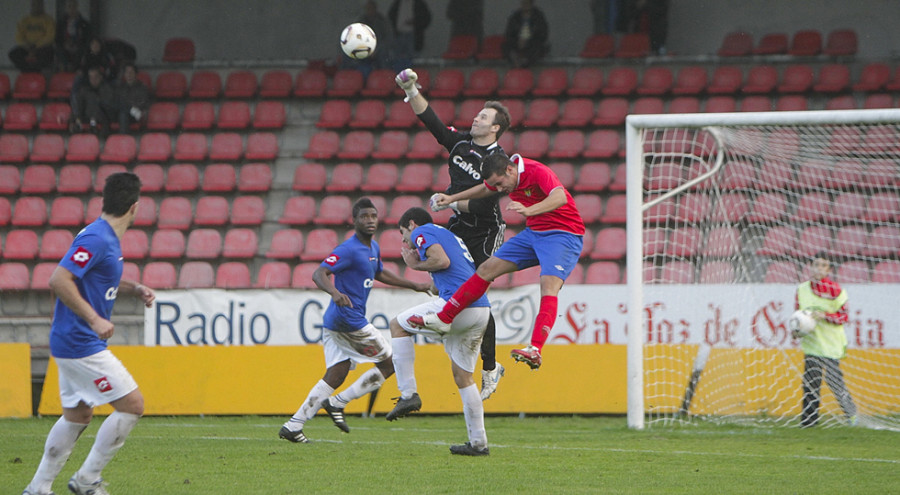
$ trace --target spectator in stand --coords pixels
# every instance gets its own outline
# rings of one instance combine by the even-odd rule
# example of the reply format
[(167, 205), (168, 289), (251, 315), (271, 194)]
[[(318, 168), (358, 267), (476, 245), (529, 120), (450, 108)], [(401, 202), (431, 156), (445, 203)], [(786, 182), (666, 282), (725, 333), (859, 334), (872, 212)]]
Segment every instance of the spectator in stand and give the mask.
[(73, 72), (77, 70), (82, 59), (88, 49), (88, 45), (92, 37), (92, 25), (80, 14), (77, 0), (66, 0), (65, 15), (56, 22), (56, 53), (59, 70), (65, 72)]
[(431, 14), (427, 4), (424, 0), (395, 0), (389, 9), (388, 16), (394, 30), (394, 54), (393, 58), (394, 70), (398, 72), (412, 65), (412, 60), (422, 49), (424, 45), (424, 33), (431, 21)]
[(461, 35), (475, 35), (480, 42), (483, 37), (483, 14), (484, 0), (450, 0), (447, 5), (446, 16), (451, 21), (450, 37)]
[(16, 27), (15, 41), (17, 45), (9, 51), (9, 59), (21, 72), (39, 72), (50, 67), (53, 62), (54, 52), (55, 24), (53, 18), (44, 12), (44, 0), (31, 0), (31, 13), (19, 20)]
[(99, 67), (101, 71), (101, 75), (108, 81), (115, 81), (118, 73), (118, 69), (115, 58), (110, 52), (105, 49), (103, 41), (98, 37), (92, 37), (89, 42), (88, 49), (84, 54), (79, 65), (78, 72), (76, 79), (80, 76), (82, 79), (90, 68)]
[(620, 18), (620, 28), (625, 32), (647, 32), (650, 39), (651, 51), (656, 54), (664, 55), (666, 51), (665, 44), (667, 36), (668, 20), (668, 0), (627, 0), (623, 14)]
[(144, 83), (137, 79), (137, 69), (133, 63), (127, 62), (123, 65), (122, 77), (117, 83), (115, 89), (115, 96), (118, 113), (119, 133), (127, 133), (131, 123), (135, 122), (139, 123), (146, 114), (150, 103), (150, 92)]
[(72, 103), (72, 121), (70, 127), (71, 132), (81, 132), (86, 131), (100, 134), (105, 136), (109, 131), (110, 116), (116, 114), (115, 94), (113, 88), (105, 81), (101, 67), (93, 67), (88, 70), (88, 84), (81, 84), (77, 90), (73, 92)]
[[(385, 15), (378, 11), (377, 3), (373, 0), (368, 0), (364, 6), (364, 14), (356, 21), (368, 25), (375, 32), (377, 43), (376, 49), (373, 55), (361, 61), (355, 62), (355, 66), (367, 77), (372, 70), (376, 69), (389, 68), (394, 38), (394, 33), (389, 21)], [(350, 60), (349, 58), (345, 59), (341, 60)]]
[(521, 7), (510, 15), (507, 24), (503, 48), (504, 54), (514, 67), (527, 67), (534, 64), (549, 52), (548, 36), (549, 28), (546, 18), (542, 11), (534, 6), (534, 0), (522, 0)]

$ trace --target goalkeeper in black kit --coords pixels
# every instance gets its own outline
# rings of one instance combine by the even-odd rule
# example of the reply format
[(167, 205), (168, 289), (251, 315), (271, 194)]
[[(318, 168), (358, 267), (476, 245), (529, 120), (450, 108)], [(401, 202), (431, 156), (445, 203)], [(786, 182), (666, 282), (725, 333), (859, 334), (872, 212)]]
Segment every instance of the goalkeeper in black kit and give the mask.
[[(446, 194), (454, 194), (483, 183), (482, 162), (489, 155), (505, 153), (496, 140), (509, 128), (510, 118), (509, 111), (498, 101), (488, 101), (473, 119), (470, 132), (460, 132), (442, 122), (419, 91), (416, 73), (410, 69), (404, 69), (395, 77), (396, 83), (406, 92), (406, 98), (415, 113), (439, 143), (449, 151), (448, 163), (451, 182)], [(505, 225), (499, 206), (499, 200), (503, 195), (499, 193), (486, 198), (459, 201), (449, 206), (456, 212), (449, 222), (448, 229), (464, 241), (477, 266), (486, 261), (503, 242)], [(483, 364), (481, 397), (484, 401), (496, 390), (497, 385), (505, 370), (495, 359), (496, 331), (494, 320), (491, 316), (482, 342), (481, 353)], [(438, 211), (447, 207), (438, 207), (431, 201), (432, 211)]]

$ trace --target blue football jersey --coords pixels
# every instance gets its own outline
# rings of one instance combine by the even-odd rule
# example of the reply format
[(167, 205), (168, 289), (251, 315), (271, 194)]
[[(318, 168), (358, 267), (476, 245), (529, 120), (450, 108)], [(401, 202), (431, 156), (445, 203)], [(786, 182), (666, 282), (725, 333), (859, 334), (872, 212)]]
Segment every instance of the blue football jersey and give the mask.
[[(121, 279), (124, 263), (119, 240), (111, 226), (104, 219), (97, 219), (82, 230), (75, 238), (72, 245), (59, 264), (75, 276), (75, 282), (81, 295), (102, 318), (110, 319)], [(88, 323), (78, 316), (57, 298), (51, 327), (50, 340), (51, 355), (60, 358), (79, 358), (92, 355), (107, 348), (106, 340), (101, 340)]]
[(366, 305), (369, 294), (374, 284), (376, 274), (382, 271), (383, 267), (377, 242), (371, 240), (371, 247), (364, 245), (355, 234), (335, 248), (331, 254), (320, 265), (327, 268), (334, 274), (334, 284), (337, 290), (348, 296), (352, 303), (352, 307), (338, 307), (332, 299), (323, 317), (323, 326), (334, 331), (348, 332), (358, 330), (366, 326), (369, 322), (366, 317)]
[[(475, 265), (473, 259), (466, 246), (464, 241), (445, 228), (432, 223), (417, 227), (411, 232), (410, 237), (418, 252), (420, 259), (426, 259), (426, 251), (431, 245), (439, 244), (448, 256), (451, 264), (446, 269), (431, 272), (432, 278), (441, 298), (448, 301), (460, 286), (475, 273)], [(490, 307), (486, 294), (477, 299), (470, 307)]]

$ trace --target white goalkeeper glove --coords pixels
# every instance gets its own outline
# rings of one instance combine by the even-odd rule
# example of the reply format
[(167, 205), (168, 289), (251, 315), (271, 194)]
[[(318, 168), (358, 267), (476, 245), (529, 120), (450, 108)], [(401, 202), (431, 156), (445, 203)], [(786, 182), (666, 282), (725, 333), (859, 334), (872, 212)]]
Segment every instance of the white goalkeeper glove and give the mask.
[(399, 72), (395, 78), (395, 81), (401, 89), (403, 89), (407, 96), (404, 101), (408, 101), (412, 98), (419, 94), (419, 88), (421, 87), (417, 82), (418, 77), (415, 71), (408, 68)]
[(453, 209), (454, 211), (458, 212), (458, 202), (453, 202), (448, 205), (438, 205), (437, 203), (438, 197), (440, 193), (436, 193), (431, 197), (429, 201), (429, 205), (432, 211), (437, 212), (449, 208)]

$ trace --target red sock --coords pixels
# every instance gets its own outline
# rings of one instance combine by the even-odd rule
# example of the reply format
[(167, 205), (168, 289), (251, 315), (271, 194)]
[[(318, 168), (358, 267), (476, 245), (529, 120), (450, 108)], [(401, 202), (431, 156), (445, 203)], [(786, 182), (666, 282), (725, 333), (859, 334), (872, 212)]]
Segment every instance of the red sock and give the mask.
[(555, 322), (557, 316), (558, 300), (557, 296), (546, 295), (541, 297), (539, 312), (536, 318), (532, 335), (531, 344), (541, 350), (548, 338), (550, 332)]
[(441, 312), (437, 314), (441, 321), (448, 323), (452, 322), (457, 315), (485, 293), (491, 283), (486, 281), (476, 274), (474, 274), (466, 281), (460, 287), (445, 305)]

